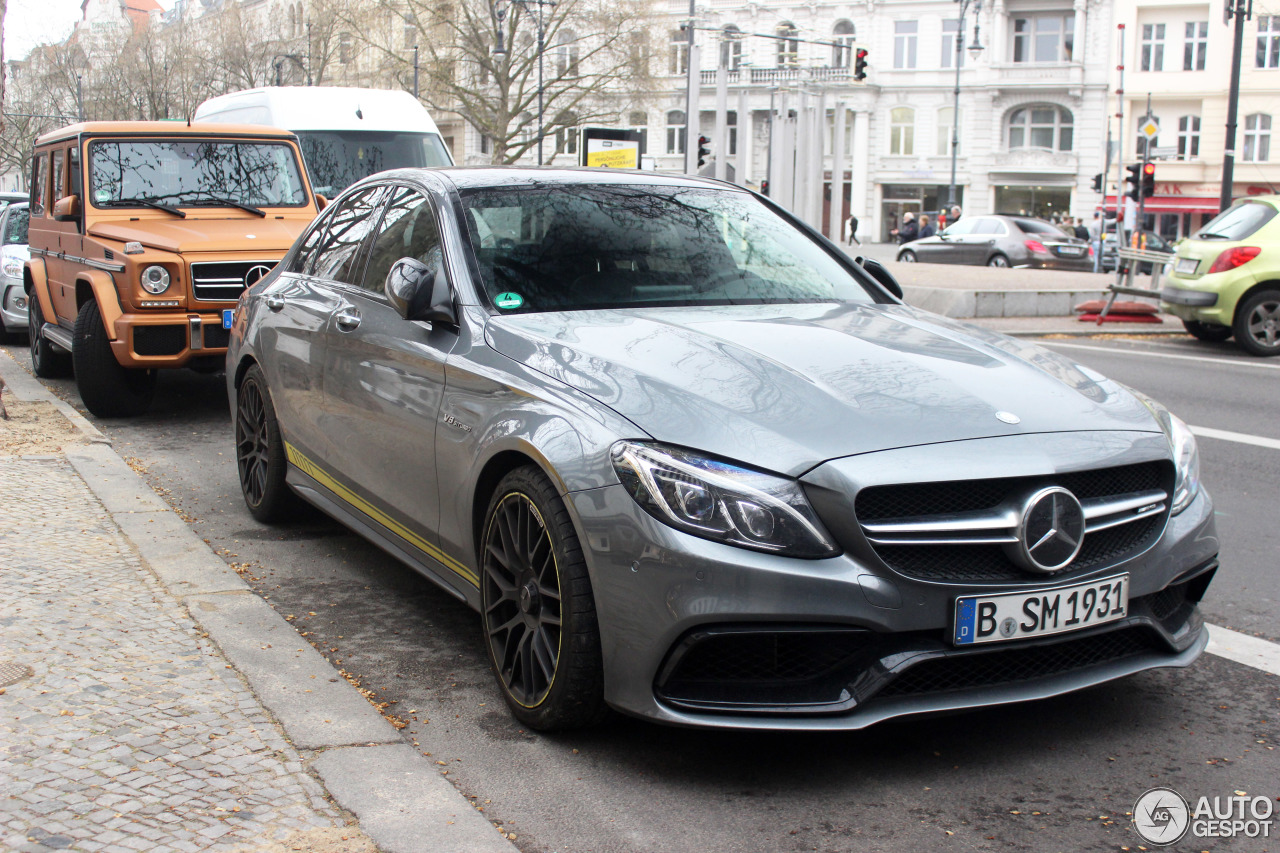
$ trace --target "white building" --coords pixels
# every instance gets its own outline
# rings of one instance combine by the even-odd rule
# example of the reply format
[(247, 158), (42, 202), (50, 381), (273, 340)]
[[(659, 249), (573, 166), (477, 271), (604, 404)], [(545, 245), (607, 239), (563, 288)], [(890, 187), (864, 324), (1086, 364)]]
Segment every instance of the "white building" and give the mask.
[[(858, 4), (786, 0), (768, 5), (712, 0), (710, 7), (699, 7), (696, 37), (701, 49), (700, 132), (712, 138), (712, 151), (735, 167), (735, 180), (755, 186), (769, 178), (771, 195), (831, 235), (850, 210), (860, 218), (859, 237), (882, 241), (905, 211), (932, 213), (947, 203), (951, 177), (951, 131), (960, 4), (951, 0), (867, 0)], [(956, 178), (958, 202), (971, 213), (1025, 212), (1043, 216), (1088, 216), (1102, 197), (1092, 190), (1092, 176), (1103, 169), (1112, 38), (1111, 3), (1098, 0), (990, 0), (977, 9), (969, 3), (963, 39), (966, 49), (977, 37), (984, 49), (974, 59), (964, 50), (960, 78), (960, 140)], [(678, 29), (689, 9), (677, 0), (667, 0), (671, 24), (667, 66), (673, 85), (667, 103), (629, 121), (647, 128), (649, 150), (662, 170), (683, 170), (685, 34)], [(727, 128), (716, 132), (716, 65), (727, 70)], [(864, 83), (854, 82), (850, 72), (855, 47), (868, 49), (869, 73)], [(829, 203), (836, 150), (844, 206), (833, 218)], [(794, 178), (789, 163), (779, 150), (794, 150)], [(836, 132), (837, 115), (844, 121), (844, 133)], [(815, 140), (822, 137), (820, 166)]]

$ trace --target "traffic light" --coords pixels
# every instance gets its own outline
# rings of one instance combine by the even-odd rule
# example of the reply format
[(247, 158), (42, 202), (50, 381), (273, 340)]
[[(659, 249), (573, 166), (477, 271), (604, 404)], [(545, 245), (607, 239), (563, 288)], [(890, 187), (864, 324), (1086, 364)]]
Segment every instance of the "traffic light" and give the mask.
[(1148, 162), (1142, 166), (1141, 195), (1144, 198), (1151, 198), (1155, 193), (1155, 163)]
[(760, 193), (765, 196), (769, 196), (770, 192), (770, 184), (767, 179), (761, 181), (760, 188)]
[(709, 144), (711, 140), (705, 135), (698, 136), (698, 155), (697, 164), (700, 168), (705, 164), (707, 156), (710, 154)]
[(1129, 174), (1125, 179), (1127, 197), (1137, 201), (1141, 198), (1142, 184), (1142, 172), (1143, 168), (1142, 164), (1131, 164), (1125, 168)]
[(858, 48), (855, 52), (855, 58), (853, 78), (856, 81), (864, 81), (867, 75), (868, 59), (868, 51), (864, 48)]
[(1096, 192), (1103, 192), (1104, 176), (1102, 173), (1097, 173), (1093, 178), (1092, 188)]

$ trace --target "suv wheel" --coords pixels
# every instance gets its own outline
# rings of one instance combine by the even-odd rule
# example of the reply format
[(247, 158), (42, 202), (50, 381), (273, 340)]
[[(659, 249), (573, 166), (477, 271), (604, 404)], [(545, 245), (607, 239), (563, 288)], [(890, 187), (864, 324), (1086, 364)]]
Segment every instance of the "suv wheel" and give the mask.
[(580, 544), (565, 506), (547, 477), (533, 465), (510, 472), (499, 484), (488, 508), (481, 552), (480, 579), (485, 647), (503, 695), (515, 718), (531, 728), (546, 731), (576, 728), (593, 724), (604, 716), (602, 657), (593, 592)]
[(71, 374), (71, 360), (70, 355), (55, 348), (53, 344), (44, 338), (41, 332), (43, 321), (40, 306), (33, 294), (29, 304), (28, 319), (28, 337), (33, 373), (39, 378), (63, 378)]
[(1280, 355), (1280, 290), (1263, 290), (1252, 295), (1237, 308), (1234, 329), (1236, 341), (1245, 350), (1253, 355), (1266, 357)]
[(1183, 324), (1186, 331), (1191, 335), (1199, 340), (1207, 342), (1220, 342), (1225, 341), (1231, 337), (1233, 332), (1230, 327), (1190, 320), (1184, 320)]
[(72, 356), (78, 390), (87, 410), (101, 418), (127, 417), (141, 414), (147, 410), (154, 395), (157, 378), (155, 370), (125, 368), (118, 363), (110, 346), (97, 302), (91, 299), (80, 308), (75, 325)]
[(273, 523), (292, 517), (300, 507), (301, 501), (286, 483), (287, 464), (284, 444), (263, 372), (256, 364), (247, 371), (238, 389), (235, 422), (236, 459), (243, 497), (252, 516), (260, 523)]

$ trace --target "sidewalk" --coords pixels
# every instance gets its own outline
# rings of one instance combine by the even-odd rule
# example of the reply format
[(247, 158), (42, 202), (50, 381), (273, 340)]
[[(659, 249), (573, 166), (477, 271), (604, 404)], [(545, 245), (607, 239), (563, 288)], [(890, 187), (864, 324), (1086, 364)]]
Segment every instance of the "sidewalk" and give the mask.
[(375, 709), (190, 530), (133, 472), (94, 427), (0, 352), (0, 370), (10, 421), (0, 420), (0, 800), (0, 850), (24, 853), (59, 850), (135, 853), (139, 851), (234, 851), (238, 853), (436, 853), (516, 850)]

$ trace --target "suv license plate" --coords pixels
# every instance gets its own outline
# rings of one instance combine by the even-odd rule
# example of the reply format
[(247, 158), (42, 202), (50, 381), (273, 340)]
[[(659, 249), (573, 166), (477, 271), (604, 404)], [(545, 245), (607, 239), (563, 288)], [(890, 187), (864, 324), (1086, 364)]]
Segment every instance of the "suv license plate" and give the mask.
[(1176, 272), (1182, 274), (1194, 274), (1198, 265), (1198, 260), (1193, 258), (1181, 258), (1177, 260), (1176, 268)]
[(224, 309), (222, 312), (222, 328), (230, 330), (233, 326), (234, 316), (234, 309)]
[(953, 641), (956, 646), (1015, 640), (1067, 632), (1119, 620), (1127, 615), (1129, 576), (1124, 574), (1100, 580), (1027, 593), (1013, 593), (985, 596), (969, 596), (956, 599)]

